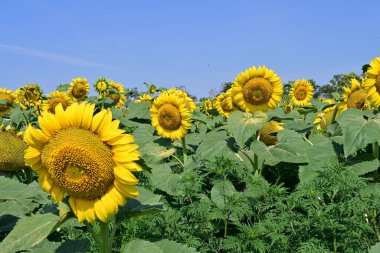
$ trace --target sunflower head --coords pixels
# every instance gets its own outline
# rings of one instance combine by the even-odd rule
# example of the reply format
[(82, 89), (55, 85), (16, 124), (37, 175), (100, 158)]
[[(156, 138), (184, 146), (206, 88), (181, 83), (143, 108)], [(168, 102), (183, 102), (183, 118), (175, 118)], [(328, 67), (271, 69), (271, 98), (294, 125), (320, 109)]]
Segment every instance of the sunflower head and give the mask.
[(142, 96), (138, 96), (140, 97), (134, 102), (136, 103), (145, 102), (143, 101), (150, 103), (152, 103), (154, 99), (153, 98), (150, 94), (143, 94)]
[(289, 93), (289, 97), (291, 98), (293, 104), (297, 106), (306, 106), (311, 105), (310, 102), (313, 96), (313, 87), (311, 83), (309, 81), (305, 80), (296, 80), (293, 85)]
[(13, 104), (15, 102), (16, 98), (15, 94), (10, 90), (4, 88), (0, 88), (0, 101), (4, 103), (2, 104), (0, 104), (0, 116), (4, 115), (5, 114), (10, 110), (12, 109), (12, 106), (9, 104)]
[(42, 103), (42, 91), (40, 87), (36, 84), (27, 84), (27, 85), (23, 87), (18, 89), (16, 92), (16, 103), (18, 103), (22, 109), (30, 108), (34, 108), (38, 106)]
[(109, 97), (115, 102), (116, 106), (116, 107), (120, 108), (121, 106), (125, 104), (126, 98), (127, 97), (123, 94), (125, 91), (125, 90), (122, 84), (118, 83), (113, 82), (115, 81), (110, 80), (109, 83), (111, 89), (108, 94), (105, 95)]
[(235, 104), (232, 98), (231, 90), (229, 90), (225, 93), (219, 94), (214, 100), (214, 106), (217, 110), (219, 114), (223, 115), (227, 118), (229, 118), (229, 117), (233, 111), (238, 110), (238, 108)]
[(290, 102), (284, 101), (283, 104), (283, 109), (286, 114), (290, 113), (293, 109), (293, 104)]
[(277, 133), (285, 128), (282, 127), (282, 123), (276, 122), (278, 121), (271, 121), (267, 122), (261, 130), (260, 133), (260, 140), (266, 144), (267, 146), (271, 145), (275, 145), (277, 142)]
[(318, 114), (316, 118), (313, 123), (315, 125), (316, 125), (318, 130), (322, 130), (326, 129), (327, 126), (330, 125), (333, 117), (334, 112), (336, 107), (338, 107), (336, 117), (342, 110), (342, 109), (339, 105), (335, 105), (335, 106), (330, 107), (322, 111), (322, 113)]
[(74, 101), (83, 101), (87, 96), (87, 95), (89, 92), (90, 91), (89, 84), (86, 78), (76, 78), (74, 79), (73, 79), (69, 86), (68, 93), (69, 98)]
[(0, 132), (0, 171), (15, 171), (20, 170), (26, 168), (24, 158), (24, 152), (27, 147), (26, 143), (12, 134), (5, 132)]
[(356, 108), (360, 110), (365, 110), (370, 108), (370, 103), (367, 98), (367, 93), (362, 87), (362, 86), (359, 81), (355, 79), (351, 79), (351, 88), (347, 87), (343, 87), (344, 91), (344, 93), (342, 96), (343, 101), (342, 106), (342, 110), (345, 110), (349, 108)]
[(64, 110), (69, 106), (72, 102), (68, 96), (67, 95), (67, 94), (61, 91), (55, 91), (55, 92), (48, 94), (47, 97), (48, 99), (44, 101), (44, 103), (42, 107), (43, 110), (47, 110), (48, 112), (55, 113), (55, 107), (59, 104), (61, 104)]
[(149, 87), (149, 93), (151, 94), (155, 94), (157, 91), (157, 89), (155, 85), (153, 84), (152, 83)]
[(136, 162), (139, 158), (138, 146), (134, 142), (133, 136), (126, 134), (124, 130), (119, 129), (119, 120), (112, 120), (112, 113), (108, 110), (102, 110), (94, 115), (95, 105), (84, 102), (80, 104), (74, 103), (64, 110), (61, 103), (55, 107), (55, 114), (44, 111), (38, 119), (40, 129), (30, 126), (25, 130), (24, 139), (28, 145), (25, 155), (25, 163), (30, 166), (39, 176), (39, 183), (45, 191), (51, 193), (52, 198), (57, 202), (61, 202), (66, 193), (69, 197), (70, 206), (80, 222), (87, 221), (94, 222), (97, 216), (100, 220), (105, 221), (116, 213), (119, 205), (125, 205), (126, 197), (131, 198), (136, 197), (138, 193), (134, 187), (139, 182), (131, 172), (142, 170)]
[(256, 111), (267, 111), (268, 109), (272, 109), (278, 106), (283, 94), (283, 87), (281, 79), (276, 74), (274, 71), (262, 66), (257, 68), (253, 67), (248, 69), (237, 76), (232, 87), (233, 99), (240, 108), (241, 110), (252, 113)]
[(191, 128), (191, 113), (187, 106), (184, 98), (180, 97), (173, 93), (164, 92), (157, 97), (154, 101), (150, 109), (151, 113), (151, 117), (152, 125), (156, 130), (158, 134), (166, 138), (169, 138), (173, 140), (178, 140), (183, 138), (187, 134), (187, 130)]
[(363, 81), (363, 88), (366, 90), (369, 97), (370, 101), (373, 101), (375, 107), (379, 107), (380, 105), (380, 57), (375, 57), (370, 63), (365, 73), (366, 78)]
[(192, 112), (196, 109), (198, 109), (193, 99), (187, 95), (187, 93), (181, 90), (174, 88), (164, 91), (166, 92), (163, 93), (166, 93), (170, 95), (174, 95), (180, 98), (184, 99), (185, 104), (189, 111)]
[(104, 93), (108, 88), (109, 86), (109, 82), (104, 78), (100, 78), (95, 82), (94, 86), (95, 90), (100, 94)]

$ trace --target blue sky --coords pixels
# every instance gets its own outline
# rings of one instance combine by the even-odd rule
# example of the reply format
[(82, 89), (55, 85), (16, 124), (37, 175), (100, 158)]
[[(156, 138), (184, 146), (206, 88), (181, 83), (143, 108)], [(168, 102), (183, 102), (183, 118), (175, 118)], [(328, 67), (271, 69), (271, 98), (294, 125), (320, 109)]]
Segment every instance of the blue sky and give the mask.
[(373, 0), (361, 1), (233, 1), (208, 1), (204, 0), (182, 1), (67, 1), (18, 0), (2, 2), (0, 12), (0, 87), (15, 89), (28, 83), (39, 83), (45, 92), (52, 92), (58, 84), (70, 82), (74, 77), (86, 77), (92, 84), (98, 77), (106, 77), (122, 83), (126, 87), (144, 89), (144, 81), (168, 88), (177, 85), (185, 85), (190, 93), (199, 97), (208, 96), (209, 89), (219, 89), (222, 82), (233, 81), (237, 74), (249, 67), (264, 65), (274, 70), (284, 81), (314, 78), (319, 85), (327, 83), (335, 73), (360, 72), (361, 66), (380, 54), (380, 1)]

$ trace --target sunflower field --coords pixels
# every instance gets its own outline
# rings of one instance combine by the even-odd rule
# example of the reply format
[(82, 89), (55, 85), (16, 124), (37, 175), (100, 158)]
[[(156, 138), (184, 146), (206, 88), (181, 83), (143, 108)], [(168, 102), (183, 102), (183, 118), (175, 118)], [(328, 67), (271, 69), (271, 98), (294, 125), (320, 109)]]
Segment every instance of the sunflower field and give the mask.
[[(142, 253), (249, 252), (303, 252), (307, 253), (334, 252), (380, 252), (380, 167), (379, 154), (380, 132), (380, 57), (376, 57), (363, 70), (363, 75), (347, 82), (341, 93), (333, 93), (330, 98), (313, 96), (315, 88), (309, 80), (299, 79), (286, 86), (274, 71), (264, 66), (250, 68), (238, 74), (230, 88), (217, 96), (196, 101), (184, 90), (176, 88), (167, 89), (151, 85), (135, 99), (131, 97), (131, 90), (112, 80), (100, 77), (91, 87), (86, 78), (75, 78), (68, 84), (59, 85), (54, 92), (45, 95), (37, 84), (28, 84), (14, 91), (0, 88), (0, 249), (1, 253), (22, 252), (102, 252)], [(90, 96), (90, 89), (96, 92), (96, 96)]]

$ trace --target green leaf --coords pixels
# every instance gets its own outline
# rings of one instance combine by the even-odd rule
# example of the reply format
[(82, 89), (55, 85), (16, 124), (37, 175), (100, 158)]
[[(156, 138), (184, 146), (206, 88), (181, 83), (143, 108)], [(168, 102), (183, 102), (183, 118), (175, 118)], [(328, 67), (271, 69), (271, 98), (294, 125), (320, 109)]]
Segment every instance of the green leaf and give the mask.
[(321, 135), (317, 135), (315, 136), (311, 136), (310, 141), (314, 144), (308, 147), (306, 152), (308, 160), (308, 165), (304, 166), (300, 166), (299, 171), (299, 178), (301, 183), (308, 183), (312, 181), (318, 175), (317, 171), (339, 163), (339, 160), (334, 148), (334, 145), (332, 141)]
[(363, 161), (348, 167), (353, 171), (353, 173), (359, 176), (362, 175), (364, 175), (370, 172), (377, 170), (380, 165), (380, 163), (378, 159), (375, 159), (371, 161)]
[(160, 202), (161, 197), (160, 195), (156, 195), (145, 189), (140, 187), (136, 187), (140, 194), (134, 199), (127, 199), (127, 204), (121, 208), (120, 207), (115, 219), (120, 220), (126, 217), (138, 216), (142, 215), (149, 214), (164, 210), (163, 203)]
[(341, 127), (343, 132), (344, 144), (344, 152), (346, 157), (354, 153), (360, 149), (365, 148), (369, 143), (378, 142), (380, 141), (380, 135), (378, 134), (380, 130), (380, 114), (366, 120), (362, 112), (356, 109), (348, 109), (342, 113), (338, 116), (337, 121)]
[(226, 199), (236, 193), (236, 190), (230, 181), (222, 181), (217, 183), (216, 183), (211, 190), (211, 200), (215, 203), (218, 208), (223, 209), (225, 208), (228, 203), (228, 199)]
[(13, 252), (29, 250), (30, 249), (39, 243), (49, 235), (55, 228), (59, 221), (59, 217), (55, 215), (50, 213), (44, 214), (39, 214), (32, 216), (25, 216), (19, 220), (14, 228), (0, 244), (0, 246), (2, 253), (13, 253)]
[(141, 119), (150, 119), (150, 112), (149, 108), (150, 104), (147, 102), (133, 103), (135, 102), (129, 102), (127, 105), (127, 114), (126, 119), (132, 119), (136, 118)]
[(70, 86), (70, 84), (61, 84), (56, 87), (56, 91), (58, 91), (67, 92)]
[(303, 138), (303, 136), (292, 130), (284, 129), (278, 133), (277, 138), (278, 140), (278, 144), (268, 147), (269, 152), (280, 161), (291, 163), (304, 163), (308, 162), (306, 154), (306, 150), (310, 145)]
[(25, 200), (19, 201), (12, 200), (1, 202), (0, 203), (0, 216), (7, 214), (11, 214), (15, 216), (21, 216), (32, 211), (39, 206), (39, 203), (33, 202), (30, 200), (23, 199)]
[(251, 144), (251, 145), (250, 149), (257, 155), (259, 159), (265, 161), (265, 165), (266, 164), (273, 166), (282, 161), (278, 159), (270, 152), (268, 147), (263, 142), (256, 140), (254, 140)]
[(166, 239), (153, 243), (158, 246), (159, 246), (163, 253), (196, 253), (196, 250), (193, 248), (191, 248), (183, 244), (182, 244), (172, 241)]
[(134, 239), (136, 240), (131, 241), (124, 245), (123, 245), (121, 250), (120, 253), (132, 253), (130, 252), (137, 253), (148, 253), (146, 252), (153, 253), (166, 253), (162, 251), (159, 246), (151, 242), (139, 239)]
[(316, 99), (313, 99), (310, 101), (312, 105), (316, 108), (317, 108), (317, 111), (320, 112), (324, 109), (325, 109), (325, 107), (329, 105), (328, 103), (320, 101)]
[(228, 126), (227, 124), (228, 129), (232, 134), (235, 138), (238, 145), (243, 148), (249, 138), (255, 137), (256, 131), (260, 130), (264, 126), (267, 121), (268, 116), (264, 113), (260, 111), (253, 113), (255, 114), (246, 113), (239, 111), (233, 111), (228, 120)]
[(176, 195), (176, 190), (179, 180), (180, 182), (181, 176), (177, 174), (173, 173), (169, 165), (167, 164), (159, 164), (161, 165), (155, 167), (152, 169), (151, 180), (153, 186), (171, 195)]
[(213, 130), (203, 136), (203, 140), (197, 149), (196, 154), (196, 160), (207, 160), (211, 161), (215, 159), (216, 156), (222, 155), (234, 160), (238, 160), (234, 151), (230, 147), (232, 143), (228, 143), (227, 135), (226, 131), (219, 131)]
[(380, 251), (380, 242), (377, 243), (370, 248), (368, 253), (379, 253)]

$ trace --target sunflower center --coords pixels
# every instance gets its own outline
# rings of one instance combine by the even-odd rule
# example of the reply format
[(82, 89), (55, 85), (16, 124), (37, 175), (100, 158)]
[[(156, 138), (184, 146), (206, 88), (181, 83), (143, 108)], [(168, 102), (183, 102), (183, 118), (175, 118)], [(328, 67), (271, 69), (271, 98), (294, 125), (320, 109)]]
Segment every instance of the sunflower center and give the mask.
[(111, 94), (110, 97), (114, 102), (118, 102), (120, 99), (120, 95), (118, 94)]
[(269, 101), (271, 97), (273, 90), (272, 86), (270, 82), (264, 78), (260, 77), (255, 77), (251, 79), (244, 85), (244, 86), (242, 90), (243, 96), (245, 100), (252, 104), (257, 105), (263, 104)]
[(72, 94), (75, 98), (81, 98), (85, 96), (87, 92), (86, 91), (86, 86), (82, 84), (77, 84), (73, 87)]
[(181, 124), (181, 117), (180, 112), (177, 107), (171, 104), (164, 104), (159, 108), (158, 113), (158, 120), (161, 127), (168, 130), (176, 130), (180, 128)]
[(298, 87), (295, 91), (294, 93), (297, 100), (304, 100), (307, 96), (307, 92), (306, 87), (302, 86), (300, 87)]
[(57, 98), (50, 100), (48, 105), (49, 105), (48, 111), (52, 113), (55, 113), (55, 108), (58, 104), (62, 104), (63, 109), (65, 110), (67, 107), (68, 106), (66, 100), (62, 98)]
[[(0, 94), (0, 100), (7, 101), (5, 102), (12, 103), (13, 100), (12, 99), (11, 95), (5, 94)], [(4, 112), (6, 111), (10, 108), (9, 106), (0, 104), (0, 112)]]
[(375, 86), (378, 93), (380, 93), (380, 73), (376, 78)]
[(103, 91), (107, 89), (107, 84), (105, 82), (101, 81), (99, 82), (98, 82), (96, 86), (99, 91)]
[(225, 98), (220, 102), (222, 103), (220, 103), (223, 110), (224, 111), (231, 111), (234, 109), (231, 107), (231, 103), (227, 103), (229, 102), (228, 99), (229, 98)]
[(362, 88), (351, 93), (347, 100), (347, 107), (349, 108), (353, 108), (362, 109), (365, 104), (367, 94), (366, 93)]
[(47, 168), (49, 174), (55, 183), (64, 190), (67, 194), (71, 196), (90, 200), (95, 199), (103, 195), (112, 184), (114, 180), (113, 168), (116, 165), (112, 158), (113, 155), (112, 150), (101, 141), (98, 136), (87, 130), (78, 128), (68, 128), (60, 131), (53, 136), (48, 143), (43, 147), (41, 156), (42, 162)]

